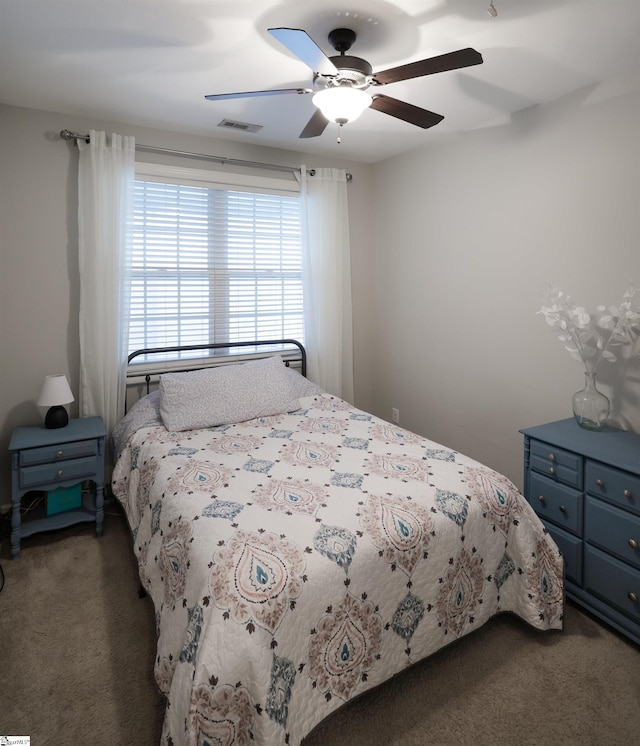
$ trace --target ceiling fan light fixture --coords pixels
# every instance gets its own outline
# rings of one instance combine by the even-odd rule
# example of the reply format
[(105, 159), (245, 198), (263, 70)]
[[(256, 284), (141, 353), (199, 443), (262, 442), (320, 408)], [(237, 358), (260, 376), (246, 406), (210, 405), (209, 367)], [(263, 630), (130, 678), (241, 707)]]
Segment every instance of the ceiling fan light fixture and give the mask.
[(347, 86), (338, 86), (319, 91), (313, 95), (312, 102), (320, 110), (327, 120), (336, 122), (341, 125), (353, 121), (359, 117), (365, 109), (372, 104), (372, 96), (363, 90)]

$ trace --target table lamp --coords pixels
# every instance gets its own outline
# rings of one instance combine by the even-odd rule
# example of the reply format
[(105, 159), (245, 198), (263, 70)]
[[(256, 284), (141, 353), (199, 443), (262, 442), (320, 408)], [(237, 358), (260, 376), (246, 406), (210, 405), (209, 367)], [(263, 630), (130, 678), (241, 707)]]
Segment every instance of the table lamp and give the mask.
[(68, 423), (69, 417), (64, 405), (73, 402), (74, 398), (65, 375), (62, 374), (48, 375), (45, 380), (39, 397), (37, 401), (38, 406), (49, 407), (45, 417), (45, 427), (51, 429), (65, 427)]

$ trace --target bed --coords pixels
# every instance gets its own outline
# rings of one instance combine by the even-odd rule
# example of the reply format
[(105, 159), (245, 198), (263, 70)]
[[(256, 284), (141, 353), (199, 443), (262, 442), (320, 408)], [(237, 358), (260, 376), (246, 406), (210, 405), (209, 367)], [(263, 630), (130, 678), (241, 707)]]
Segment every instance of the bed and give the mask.
[(162, 744), (255, 744), (261, 746), (300, 744), (314, 726), (346, 702), (479, 627), (496, 614), (509, 611), (539, 630), (563, 628), (563, 564), (559, 551), (528, 504), (506, 477), (459, 453), (364, 412), (323, 391), (271, 351), (255, 360), (198, 371), (162, 374), (159, 390), (142, 396), (112, 433), (116, 458), (112, 487), (130, 523), (142, 587), (154, 602), (158, 637), (154, 676), (167, 701)]

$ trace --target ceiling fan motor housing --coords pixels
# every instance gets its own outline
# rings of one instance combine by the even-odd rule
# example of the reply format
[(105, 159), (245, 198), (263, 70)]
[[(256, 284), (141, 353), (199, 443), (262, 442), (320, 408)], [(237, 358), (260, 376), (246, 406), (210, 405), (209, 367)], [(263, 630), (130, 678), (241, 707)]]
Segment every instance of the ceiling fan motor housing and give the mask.
[(339, 72), (338, 76), (326, 76), (318, 74), (314, 77), (314, 81), (319, 88), (323, 88), (337, 86), (346, 83), (356, 88), (367, 88), (371, 83), (373, 71), (371, 65), (365, 60), (357, 57), (346, 55), (338, 55), (329, 58)]
[(324, 80), (327, 86), (341, 85), (343, 83), (348, 83), (354, 88), (368, 88), (371, 84), (371, 79), (373, 75), (373, 69), (369, 63), (359, 57), (352, 57), (346, 53), (341, 55), (329, 58), (338, 69), (338, 75), (335, 77), (326, 77), (323, 75), (317, 75), (318, 80)]

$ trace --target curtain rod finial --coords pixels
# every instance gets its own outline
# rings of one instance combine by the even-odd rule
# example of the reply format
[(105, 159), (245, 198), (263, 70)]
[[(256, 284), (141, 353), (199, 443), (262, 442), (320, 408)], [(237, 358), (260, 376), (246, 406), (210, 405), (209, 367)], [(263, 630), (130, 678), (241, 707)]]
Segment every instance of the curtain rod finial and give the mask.
[(67, 141), (71, 141), (77, 142), (77, 140), (83, 140), (88, 143), (91, 141), (89, 135), (83, 135), (70, 131), (72, 130), (64, 129), (60, 131), (60, 138)]

